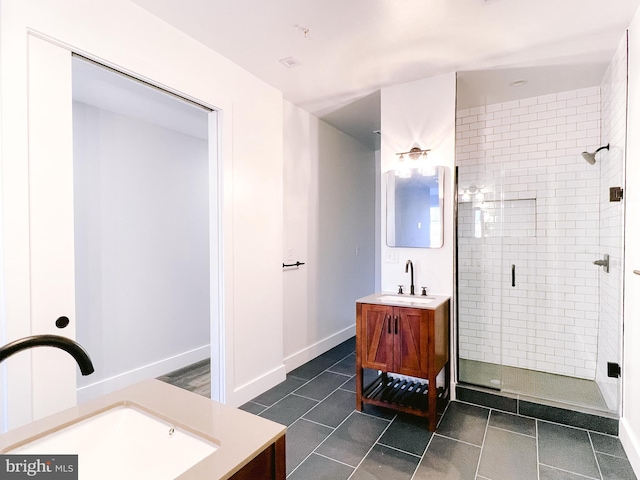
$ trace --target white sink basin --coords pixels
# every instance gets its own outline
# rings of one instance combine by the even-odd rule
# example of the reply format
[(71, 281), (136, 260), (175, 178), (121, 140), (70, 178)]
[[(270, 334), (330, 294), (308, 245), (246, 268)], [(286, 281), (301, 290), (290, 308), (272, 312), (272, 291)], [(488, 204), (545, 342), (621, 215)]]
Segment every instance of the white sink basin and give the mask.
[(118, 406), (71, 425), (19, 447), (7, 453), (18, 454), (78, 454), (78, 471), (80, 479), (91, 480), (109, 480), (130, 478), (156, 480), (172, 480), (215, 451), (219, 447), (215, 443), (195, 435), (154, 416), (131, 406)]
[(376, 298), (382, 302), (395, 302), (411, 304), (428, 304), (434, 301), (433, 298), (418, 296), (412, 296), (390, 295), (382, 295)]

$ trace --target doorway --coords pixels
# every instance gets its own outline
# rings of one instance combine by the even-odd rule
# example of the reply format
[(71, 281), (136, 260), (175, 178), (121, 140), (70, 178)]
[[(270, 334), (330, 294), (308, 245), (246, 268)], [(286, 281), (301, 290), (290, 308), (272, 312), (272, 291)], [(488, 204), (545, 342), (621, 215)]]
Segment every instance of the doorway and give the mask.
[(78, 56), (72, 58), (73, 100), (73, 160), (76, 325), (76, 338), (92, 356), (96, 372), (88, 377), (77, 376), (78, 401), (82, 402), (144, 379), (156, 377), (191, 364), (209, 359), (211, 322), (210, 195), (215, 196), (215, 185), (210, 185), (210, 161), (211, 141), (209, 123), (212, 110)]

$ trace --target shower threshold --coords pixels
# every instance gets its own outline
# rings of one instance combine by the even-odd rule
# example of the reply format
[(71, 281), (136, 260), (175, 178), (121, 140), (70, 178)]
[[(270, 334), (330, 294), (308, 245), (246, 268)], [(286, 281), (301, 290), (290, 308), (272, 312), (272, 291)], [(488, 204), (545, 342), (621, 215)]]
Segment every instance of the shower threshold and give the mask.
[(544, 400), (569, 406), (576, 406), (603, 412), (612, 413), (612, 411), (607, 405), (598, 386), (596, 381), (531, 370), (465, 359), (459, 359), (459, 382), (483, 387), (506, 393)]

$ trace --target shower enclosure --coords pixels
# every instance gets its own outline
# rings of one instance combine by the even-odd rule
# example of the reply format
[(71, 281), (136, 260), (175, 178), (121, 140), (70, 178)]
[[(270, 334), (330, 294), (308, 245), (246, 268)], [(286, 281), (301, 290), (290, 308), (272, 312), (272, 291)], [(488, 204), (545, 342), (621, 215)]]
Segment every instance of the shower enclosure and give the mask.
[[(600, 83), (548, 91), (515, 99), (484, 95), (482, 105), (457, 110), (457, 221), (458, 381), (562, 406), (612, 414), (619, 413), (621, 385), (617, 373), (621, 361), (622, 307), (623, 204), (615, 193), (623, 183), (626, 89), (626, 38), (609, 65), (602, 69)], [(611, 148), (598, 151), (593, 165), (581, 156), (582, 151), (592, 152), (608, 143)], [(474, 74), (459, 74), (459, 89), (473, 82)]]

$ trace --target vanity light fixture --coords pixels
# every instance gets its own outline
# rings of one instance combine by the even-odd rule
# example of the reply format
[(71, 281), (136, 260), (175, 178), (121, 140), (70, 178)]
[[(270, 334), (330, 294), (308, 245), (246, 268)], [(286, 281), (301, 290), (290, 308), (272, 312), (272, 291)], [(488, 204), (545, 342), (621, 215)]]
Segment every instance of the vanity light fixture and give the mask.
[(422, 149), (418, 146), (416, 146), (405, 152), (396, 153), (399, 157), (400, 161), (404, 160), (404, 155), (408, 155), (411, 160), (417, 160), (420, 158), (427, 158), (427, 153), (431, 149)]
[(484, 202), (484, 193), (481, 188), (471, 184), (468, 188), (462, 190), (461, 201), (464, 202), (468, 202), (473, 200), (475, 202)]

